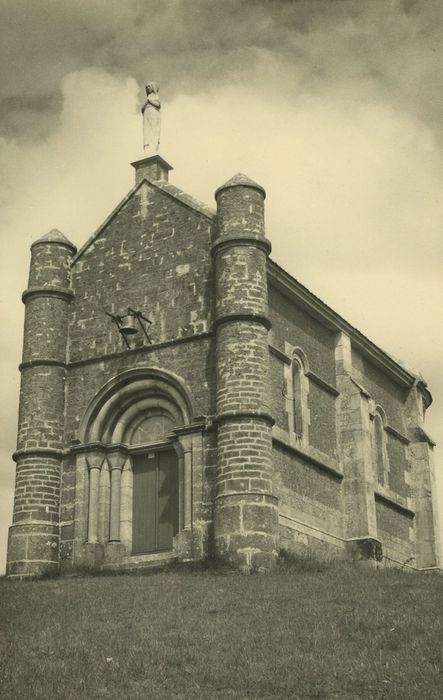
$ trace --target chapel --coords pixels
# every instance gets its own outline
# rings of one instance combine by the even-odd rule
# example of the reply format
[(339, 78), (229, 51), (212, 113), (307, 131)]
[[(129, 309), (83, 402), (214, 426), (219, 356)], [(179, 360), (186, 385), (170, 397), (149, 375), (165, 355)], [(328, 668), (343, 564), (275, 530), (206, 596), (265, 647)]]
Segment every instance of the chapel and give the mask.
[(144, 110), (144, 155), (133, 163), (136, 184), (79, 250), (56, 228), (32, 243), (28, 286), (23, 295), (25, 312), (13, 519), (9, 534), (7, 576), (21, 578), (91, 571), (113, 571), (212, 558), (245, 572), (271, 570), (281, 551), (421, 569), (440, 567), (432, 440), (423, 425), (432, 398), (424, 379), (382, 350), (273, 261), (264, 226), (265, 189), (241, 173), (216, 189), (214, 211), (169, 182), (170, 164), (159, 154), (159, 102), (157, 84), (149, 82)]

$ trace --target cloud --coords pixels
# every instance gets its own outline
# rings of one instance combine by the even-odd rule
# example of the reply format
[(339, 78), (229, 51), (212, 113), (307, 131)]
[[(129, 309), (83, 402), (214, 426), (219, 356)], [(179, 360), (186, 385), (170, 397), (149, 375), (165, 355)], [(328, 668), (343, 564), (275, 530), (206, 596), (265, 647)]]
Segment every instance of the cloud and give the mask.
[(93, 66), (116, 75), (132, 75), (141, 85), (145, 79), (154, 77), (166, 88), (169, 100), (180, 94), (198, 94), (214, 85), (255, 85), (272, 92), (281, 91), (295, 99), (299, 91), (314, 93), (341, 90), (351, 96), (357, 86), (364, 87), (368, 94), (383, 95), (426, 122), (441, 135), (443, 106), (434, 96), (443, 91), (442, 52), (439, 31), (443, 17), (443, 8), (440, 2), (400, 2), (379, 0), (363, 3), (353, 0), (321, 0), (305, 2), (262, 1), (244, 2), (230, 0), (217, 4), (207, 0), (119, 1), (79, 0), (75, 3), (62, 0), (56, 2), (15, 0), (0, 7), (0, 22), (4, 39), (0, 56), (0, 79), (3, 118), (0, 127), (5, 134), (21, 138), (34, 138), (49, 133), (59, 116), (62, 102), (60, 92), (65, 74)]
[[(315, 269), (331, 264), (343, 272), (346, 268), (367, 271), (396, 268), (408, 269), (412, 276), (419, 268), (429, 274), (434, 269), (440, 270), (443, 255), (441, 231), (443, 216), (443, 161), (430, 129), (417, 119), (389, 105), (369, 99), (362, 92), (357, 103), (330, 93), (322, 97), (306, 95), (293, 102), (283, 94), (276, 94), (268, 102), (257, 87), (218, 87), (197, 96), (180, 96), (166, 106), (163, 145), (165, 154), (171, 152), (184, 185), (206, 201), (212, 200), (214, 188), (238, 168), (238, 162), (253, 177), (266, 185), (268, 193), (268, 229), (278, 231), (274, 245), (274, 255), (287, 260), (287, 250), (296, 250), (292, 273), (303, 276), (311, 266)], [(201, 163), (189, 157), (190, 148), (210, 154), (205, 181), (201, 177)], [(202, 129), (203, 122), (211, 127)]]

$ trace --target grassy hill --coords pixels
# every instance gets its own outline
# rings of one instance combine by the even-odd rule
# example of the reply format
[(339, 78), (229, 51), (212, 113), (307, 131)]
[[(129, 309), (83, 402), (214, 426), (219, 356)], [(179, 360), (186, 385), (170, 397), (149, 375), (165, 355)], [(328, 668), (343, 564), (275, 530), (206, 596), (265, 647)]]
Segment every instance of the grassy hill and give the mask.
[(443, 697), (442, 621), (443, 615), (443, 575), (389, 570), (376, 571), (353, 565), (321, 565), (310, 561), (282, 566), (269, 576), (244, 576), (207, 570), (198, 572), (175, 569), (157, 573), (25, 582), (0, 581), (0, 697), (8, 700), (35, 699), (94, 700), (99, 697), (118, 700), (190, 698), (221, 699), (271, 698), (378, 699), (387, 698), (432, 700)]

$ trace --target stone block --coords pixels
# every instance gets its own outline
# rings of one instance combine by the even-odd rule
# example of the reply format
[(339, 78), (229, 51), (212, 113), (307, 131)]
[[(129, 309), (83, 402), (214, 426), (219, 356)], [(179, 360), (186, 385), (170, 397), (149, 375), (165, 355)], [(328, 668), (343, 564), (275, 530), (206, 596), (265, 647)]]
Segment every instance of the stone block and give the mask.
[(247, 548), (263, 552), (272, 552), (276, 550), (276, 536), (258, 533), (243, 533), (241, 534), (234, 534), (230, 536), (228, 548), (230, 552)]
[(101, 571), (103, 565), (104, 555), (104, 548), (102, 544), (98, 543), (84, 543), (75, 541), (73, 545), (73, 551), (74, 569), (81, 571), (87, 571), (96, 572)]
[[(241, 505), (231, 505), (223, 503), (217, 505), (215, 516), (215, 523), (217, 534), (233, 533), (240, 532), (241, 526)], [(222, 500), (226, 501), (229, 499), (224, 499)]]
[(8, 559), (10, 562), (22, 560), (26, 560), (27, 550), (27, 535), (19, 534), (15, 533), (16, 528), (12, 526), (9, 530), (8, 547)]
[(383, 559), (383, 550), (381, 542), (372, 538), (359, 538), (347, 542), (347, 547), (346, 547), (349, 558), (353, 561), (368, 561), (381, 562)]
[(127, 556), (127, 551), (125, 545), (119, 542), (109, 542), (104, 546), (103, 561), (103, 565), (117, 564), (122, 563), (124, 557)]
[(28, 535), (27, 555), (28, 559), (42, 560), (49, 561), (58, 562), (59, 556), (59, 539), (58, 535), (50, 535), (42, 533)]
[(40, 578), (53, 577), (59, 575), (59, 567), (57, 562), (17, 561), (19, 562), (9, 562), (8, 564), (6, 573), (9, 578)]
[[(177, 554), (179, 561), (191, 561), (195, 559), (194, 552), (195, 549), (194, 544), (195, 539), (193, 529), (188, 529), (186, 530), (181, 530), (173, 539), (173, 551)], [(197, 540), (197, 545), (199, 544)]]
[(277, 559), (276, 552), (255, 552), (251, 554), (251, 571), (258, 573), (266, 573), (272, 570), (276, 565)]
[(246, 531), (264, 532), (265, 533), (274, 535), (277, 531), (278, 527), (278, 512), (276, 508), (270, 505), (265, 505), (245, 504), (242, 509), (243, 521), (243, 529)]

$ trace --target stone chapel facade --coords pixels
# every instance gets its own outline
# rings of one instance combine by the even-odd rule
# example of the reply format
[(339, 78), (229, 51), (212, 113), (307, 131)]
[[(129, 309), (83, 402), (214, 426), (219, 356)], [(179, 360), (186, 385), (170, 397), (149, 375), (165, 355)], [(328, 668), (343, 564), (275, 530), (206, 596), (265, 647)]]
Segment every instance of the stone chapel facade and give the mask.
[[(433, 443), (422, 426), (431, 397), (423, 379), (391, 358), (270, 259), (271, 242), (264, 236), (264, 188), (239, 174), (216, 190), (217, 211), (205, 207), (168, 182), (169, 165), (160, 155), (135, 161), (136, 185), (80, 251), (56, 229), (33, 243), (28, 287), (22, 296), (26, 308), (22, 365), (14, 511), (8, 546), (7, 575), (14, 577), (66, 574), (87, 570), (103, 571), (217, 557), (244, 571), (271, 569), (280, 549), (329, 557), (364, 559), (424, 569), (440, 566), (432, 457)], [(152, 325), (130, 311), (142, 312)]]

